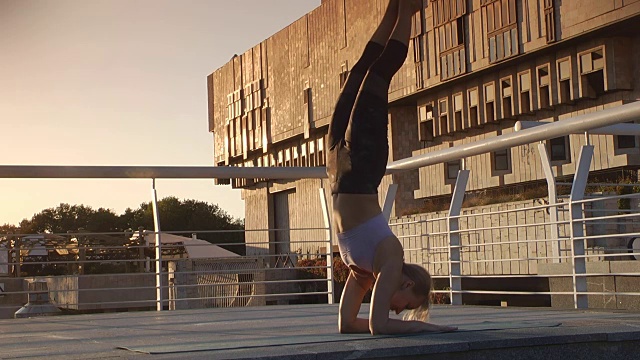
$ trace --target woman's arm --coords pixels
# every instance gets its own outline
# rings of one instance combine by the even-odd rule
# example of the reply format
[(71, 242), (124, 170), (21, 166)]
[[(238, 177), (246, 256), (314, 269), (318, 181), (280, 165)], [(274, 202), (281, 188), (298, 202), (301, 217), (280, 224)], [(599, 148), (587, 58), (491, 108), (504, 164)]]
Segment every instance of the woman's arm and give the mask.
[(370, 314), (369, 329), (372, 335), (383, 334), (413, 333), (420, 332), (443, 332), (457, 330), (453, 327), (441, 326), (420, 321), (407, 321), (389, 318), (389, 313), (391, 306), (391, 300), (394, 294), (403, 280), (402, 270), (403, 260), (403, 250), (401, 244), (397, 241), (384, 241), (377, 251), (384, 254), (384, 260), (380, 268), (373, 292)]
[(365, 295), (373, 283), (372, 279), (356, 277), (352, 271), (351, 271), (344, 287), (340, 303), (339, 318), (339, 333), (365, 333), (369, 332), (369, 320), (357, 317), (360, 308)]

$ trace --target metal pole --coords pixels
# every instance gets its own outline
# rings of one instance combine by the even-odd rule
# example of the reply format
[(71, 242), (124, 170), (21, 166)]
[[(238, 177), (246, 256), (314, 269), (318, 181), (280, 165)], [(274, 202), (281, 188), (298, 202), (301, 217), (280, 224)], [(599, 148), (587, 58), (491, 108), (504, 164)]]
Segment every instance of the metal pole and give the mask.
[(328, 206), (324, 188), (320, 187), (319, 190), (319, 195), (323, 216), (324, 224), (326, 229), (327, 241), (327, 251), (326, 255), (327, 261), (327, 273), (328, 295), (328, 304), (334, 304), (334, 288), (333, 265), (333, 258), (332, 231), (330, 218), (330, 214)]
[[(637, 136), (640, 135), (640, 124), (619, 123), (621, 124), (611, 125), (599, 128), (596, 128), (588, 130), (588, 133), (594, 135), (633, 135)], [(520, 131), (534, 127), (540, 126), (548, 124), (544, 122), (530, 121), (517, 121), (514, 127), (514, 131)], [(586, 131), (575, 131), (577, 132), (572, 132), (572, 134), (582, 134)]]
[(382, 212), (387, 222), (389, 222), (394, 203), (398, 188), (398, 184), (389, 184), (388, 189), (386, 194)]
[(550, 229), (552, 253), (553, 259), (552, 258), (553, 263), (560, 263), (560, 249), (558, 216), (556, 183), (555, 178), (546, 149), (545, 143), (539, 143), (538, 148), (542, 165), (547, 183), (548, 187), (549, 206), (549, 214), (551, 225)]
[(542, 125), (536, 127), (460, 145), (454, 147), (404, 159), (390, 163), (387, 168), (387, 173), (394, 173), (447, 162), (478, 155), (559, 137), (578, 132), (582, 132), (594, 128), (599, 128), (609, 125), (637, 120), (640, 116), (640, 101), (608, 109), (578, 116), (573, 118)]
[(155, 179), (152, 179), (152, 204), (154, 220), (155, 242), (155, 269), (156, 297), (157, 311), (163, 311), (162, 286), (162, 263), (161, 240), (161, 233), (160, 218), (158, 209), (157, 194), (155, 184)]
[(470, 171), (468, 170), (460, 170), (456, 181), (450, 206), (448, 217), (449, 256), (450, 256), (449, 266), (450, 282), (450, 296), (452, 305), (462, 305), (461, 282), (462, 269), (461, 256), (461, 244), (460, 233), (456, 231), (460, 229), (458, 216), (460, 215)]
[(583, 211), (583, 207), (581, 203), (576, 204), (573, 202), (583, 200), (588, 178), (590, 166), (594, 150), (594, 146), (590, 145), (583, 145), (581, 151), (578, 161), (571, 192), (570, 203), (572, 261), (572, 273), (575, 308), (582, 309), (588, 308), (588, 296), (580, 293), (587, 292), (587, 278), (584, 276), (575, 276), (586, 274), (585, 243), (584, 234)]

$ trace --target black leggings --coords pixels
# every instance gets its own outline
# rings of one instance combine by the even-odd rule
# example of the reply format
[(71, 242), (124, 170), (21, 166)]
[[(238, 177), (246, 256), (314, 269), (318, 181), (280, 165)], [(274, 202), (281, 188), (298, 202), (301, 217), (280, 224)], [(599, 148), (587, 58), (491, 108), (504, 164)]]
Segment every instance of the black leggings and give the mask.
[(327, 159), (327, 172), (329, 177), (332, 193), (377, 194), (378, 187), (386, 171), (389, 151), (387, 132), (388, 132), (388, 91), (391, 80), (405, 61), (408, 49), (402, 42), (391, 39), (385, 47), (375, 42), (368, 42), (361, 57), (352, 69), (337, 102), (329, 128), (328, 139), (329, 151)]

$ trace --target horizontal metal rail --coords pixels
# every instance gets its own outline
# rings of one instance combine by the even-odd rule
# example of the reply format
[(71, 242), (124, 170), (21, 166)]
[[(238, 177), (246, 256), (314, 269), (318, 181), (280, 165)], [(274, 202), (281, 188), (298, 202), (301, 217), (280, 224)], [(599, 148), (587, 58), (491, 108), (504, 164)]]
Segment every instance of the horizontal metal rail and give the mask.
[(387, 168), (387, 173), (395, 173), (457, 160), (468, 157), (492, 152), (555, 138), (578, 132), (584, 132), (588, 130), (600, 128), (605, 126), (634, 121), (640, 118), (640, 102), (635, 102), (612, 108), (577, 116), (572, 118), (550, 123), (516, 132), (510, 133), (465, 144), (460, 144), (447, 149), (439, 150), (390, 163)]

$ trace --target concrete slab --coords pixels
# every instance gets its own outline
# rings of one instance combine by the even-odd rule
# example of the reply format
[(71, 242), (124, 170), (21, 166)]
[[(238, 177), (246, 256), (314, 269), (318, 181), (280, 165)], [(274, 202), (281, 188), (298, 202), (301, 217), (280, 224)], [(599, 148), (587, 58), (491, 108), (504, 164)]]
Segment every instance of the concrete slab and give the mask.
[[(621, 358), (640, 353), (640, 314), (632, 312), (556, 310), (545, 308), (514, 308), (435, 306), (432, 312), (432, 322), (459, 325), (461, 332), (397, 336), (337, 335), (337, 305), (298, 305), (239, 308), (152, 312), (119, 313), (8, 320), (0, 320), (0, 358), (94, 359), (109, 358), (137, 359), (151, 356), (155, 359), (335, 359), (356, 358), (361, 359), (430, 358), (466, 359), (532, 357), (549, 359), (575, 357), (588, 350), (589, 359)], [(157, 354), (151, 355), (120, 349), (122, 347)], [(363, 305), (362, 316), (366, 315), (367, 308)]]

